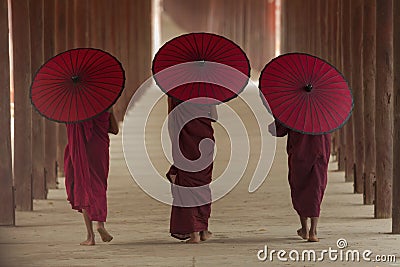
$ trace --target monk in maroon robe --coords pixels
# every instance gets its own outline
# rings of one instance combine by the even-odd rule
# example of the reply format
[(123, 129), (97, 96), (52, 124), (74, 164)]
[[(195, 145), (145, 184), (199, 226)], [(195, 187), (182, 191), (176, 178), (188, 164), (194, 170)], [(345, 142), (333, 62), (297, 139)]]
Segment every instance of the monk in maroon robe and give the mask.
[[(214, 131), (211, 123), (216, 119), (216, 111), (215, 106), (184, 104), (169, 97), (168, 103), (170, 115), (168, 119), (169, 129), (172, 145), (174, 164), (167, 173), (167, 177), (172, 184), (173, 204), (171, 212), (170, 225), (170, 230), (171, 236), (181, 240), (187, 240), (188, 243), (196, 243), (207, 240), (212, 235), (208, 228), (208, 222), (211, 211), (211, 192), (208, 185), (211, 183), (212, 177), (214, 145)], [(202, 147), (201, 142), (207, 139), (212, 142), (207, 144)], [(183, 156), (188, 161), (185, 166), (179, 155)], [(207, 159), (201, 163), (196, 161), (202, 156)], [(196, 190), (190, 190), (191, 187), (196, 187)], [(178, 108), (174, 112), (170, 112), (175, 108)], [(195, 119), (187, 119), (191, 116)]]
[(80, 245), (95, 245), (95, 237), (92, 224), (92, 221), (97, 221), (97, 229), (103, 241), (107, 242), (111, 241), (113, 237), (107, 232), (104, 226), (107, 215), (107, 201), (106, 196), (108, 172), (109, 172), (109, 139), (108, 132), (110, 125), (110, 116), (114, 119), (114, 115), (108, 112), (104, 112), (93, 119), (78, 123), (66, 124), (67, 129), (68, 143), (65, 149), (64, 160), (65, 182), (68, 199), (73, 209), (82, 212), (87, 230), (87, 239)]
[[(292, 204), (300, 218), (301, 228), (297, 230), (297, 234), (301, 237), (311, 242), (318, 242), (317, 233), (317, 225), (320, 214), (320, 208), (327, 182), (327, 174), (330, 155), (331, 138), (330, 134), (316, 135), (309, 135), (300, 133), (289, 129), (283, 126), (279, 123), (275, 121), (276, 132), (273, 131), (273, 124), (270, 125), (270, 132), (277, 137), (282, 137), (288, 134), (287, 145), (287, 149), (289, 169), (288, 179), (291, 191)], [(307, 221), (309, 217), (311, 221), (310, 231), (308, 230)]]

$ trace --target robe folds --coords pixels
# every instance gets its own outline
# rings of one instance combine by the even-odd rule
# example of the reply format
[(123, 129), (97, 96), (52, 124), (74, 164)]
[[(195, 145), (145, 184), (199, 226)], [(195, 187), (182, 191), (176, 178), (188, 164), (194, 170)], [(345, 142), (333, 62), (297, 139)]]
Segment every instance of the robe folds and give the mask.
[[(208, 229), (208, 222), (211, 212), (211, 192), (209, 186), (212, 180), (214, 144), (214, 131), (212, 125), (213, 120), (209, 118), (210, 112), (210, 107), (195, 105), (193, 106), (187, 106), (178, 108), (176, 112), (170, 112), (168, 120), (169, 128), (169, 132), (172, 144), (172, 152), (174, 163), (170, 168), (167, 174), (167, 178), (171, 181), (170, 175), (176, 175), (175, 184), (171, 185), (173, 200), (170, 222), (170, 234), (186, 234), (194, 232), (199, 232)], [(178, 165), (180, 152), (189, 162), (187, 168), (178, 166), (185, 166), (184, 162)], [(181, 104), (177, 101), (169, 98), (169, 111)], [(192, 163), (201, 157), (206, 158), (205, 162), (201, 163)], [(201, 142), (205, 139), (213, 141), (202, 147)], [(187, 122), (185, 116), (192, 116), (197, 117)], [(202, 189), (191, 191), (189, 187), (199, 187)], [(205, 166), (198, 169), (195, 166), (199, 164)], [(195, 170), (190, 170), (192, 166)], [(199, 151), (199, 144), (201, 148)], [(186, 188), (179, 188), (181, 186)]]
[(65, 149), (64, 158), (65, 182), (68, 200), (71, 204), (72, 208), (80, 212), (85, 209), (91, 221), (105, 222), (107, 215), (107, 201), (106, 196), (108, 172), (109, 172), (109, 138), (108, 134), (110, 113), (105, 112), (92, 119), (78, 123), (66, 124), (67, 130), (68, 143)]
[(330, 156), (331, 138), (330, 134), (312, 135), (302, 134), (284, 127), (279, 123), (275, 121), (276, 129), (276, 136), (281, 137), (288, 135), (286, 151), (287, 149), (289, 170), (288, 179), (291, 191), (291, 197), (293, 206), (297, 213), (302, 217), (319, 217), (320, 213), (320, 208), (326, 187), (327, 183), (327, 179), (328, 165)]

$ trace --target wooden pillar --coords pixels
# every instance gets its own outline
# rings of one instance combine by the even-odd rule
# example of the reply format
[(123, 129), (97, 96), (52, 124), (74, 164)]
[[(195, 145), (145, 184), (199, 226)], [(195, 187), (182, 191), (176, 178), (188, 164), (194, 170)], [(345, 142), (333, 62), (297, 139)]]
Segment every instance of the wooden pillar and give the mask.
[(364, 131), (364, 124), (363, 111), (364, 107), (363, 103), (362, 54), (362, 27), (363, 0), (351, 0), (351, 38), (352, 36), (351, 44), (352, 76), (351, 84), (353, 91), (354, 102), (353, 119), (354, 149), (354, 161), (355, 165), (354, 180), (354, 193), (363, 193), (364, 184), (363, 180), (364, 166), (364, 142), (365, 138)]
[[(117, 28), (119, 29), (117, 37), (118, 52), (117, 53), (118, 58), (121, 62), (125, 70), (127, 76), (128, 66), (128, 52), (129, 46), (128, 42), (122, 40), (128, 40), (128, 25), (130, 20), (128, 12), (128, 0), (121, 0), (117, 6), (117, 15), (115, 16)], [(125, 110), (124, 107), (127, 107), (129, 103), (129, 100), (126, 94), (126, 90), (123, 90), (122, 94), (113, 107), (114, 113), (118, 121), (122, 121), (125, 114)], [(126, 81), (125, 88), (129, 87), (128, 81)]]
[(14, 171), (15, 199), (17, 210), (28, 211), (33, 210), (32, 193), (32, 153), (31, 132), (32, 124), (31, 117), (32, 109), (29, 96), (29, 89), (31, 81), (30, 47), (29, 7), (29, 2), (24, 0), (14, 0), (11, 5), (12, 15), (12, 21), (13, 55), (13, 59), (15, 106), (14, 155)]
[(376, 162), (375, 143), (375, 88), (376, 66), (376, 57), (375, 53), (376, 41), (376, 0), (364, 1), (363, 30), (363, 69), (364, 103), (364, 128), (365, 138), (364, 142), (365, 148), (364, 189), (364, 204), (373, 204), (375, 193), (375, 166)]
[(334, 25), (333, 42), (332, 41), (333, 49), (333, 64), (338, 68), (340, 67), (341, 61), (340, 52), (341, 52), (340, 48), (341, 38), (341, 32), (340, 34), (341, 28), (340, 19), (341, 5), (341, 1), (339, 0), (334, 0), (333, 8), (334, 10), (333, 21)]
[(316, 26), (315, 31), (316, 29), (315, 40), (315, 50), (314, 54), (319, 57), (321, 56), (322, 44), (321, 38), (322, 34), (322, 26), (321, 28), (322, 20), (322, 16), (321, 12), (322, 8), (321, 9), (322, 1), (324, 0), (316, 0), (315, 6), (314, 8), (316, 20)]
[[(337, 63), (336, 67), (342, 71), (343, 71), (343, 62), (342, 57), (343, 49), (342, 45), (343, 25), (342, 15), (343, 9), (343, 0), (337, 0), (337, 17), (336, 48), (337, 48), (336, 53)], [(346, 142), (345, 129), (343, 126), (339, 131), (339, 136), (338, 159), (338, 170), (341, 171), (345, 171), (345, 150)]]
[(287, 11), (287, 18), (286, 22), (287, 22), (286, 30), (287, 42), (286, 41), (287, 47), (287, 51), (285, 52), (292, 52), (295, 50), (294, 46), (295, 42), (294, 27), (294, 22), (293, 24), (295, 14), (292, 1), (291, 0), (290, 4), (288, 0), (286, 0), (286, 3), (285, 3)]
[[(74, 47), (88, 47), (89, 19), (89, 0), (74, 0), (73, 11), (74, 16), (73, 17), (73, 24), (74, 29), (73, 33)], [(67, 25), (71, 25), (69, 21)], [(65, 41), (61, 40), (59, 41), (63, 42)]]
[[(316, 39), (316, 30), (317, 18), (317, 14), (311, 10), (311, 6), (313, 10), (314, 9), (316, 5), (316, 0), (311, 0), (307, 1), (308, 16), (310, 16), (308, 22), (309, 32), (309, 48), (308, 52), (313, 55), (315, 55), (316, 45), (315, 47)], [(312, 14), (310, 17), (311, 12)]]
[(390, 218), (392, 210), (392, 187), (393, 165), (393, 72), (393, 0), (376, 1), (376, 39), (380, 41), (376, 41), (376, 68), (377, 72), (376, 81), (376, 111), (375, 115), (376, 121), (376, 130), (375, 134), (376, 140), (376, 185), (375, 218)]
[[(73, 48), (73, 44), (74, 38), (73, 31), (69, 32), (69, 28), (74, 28), (68, 24), (67, 13), (69, 16), (69, 13), (73, 14), (73, 8), (66, 8), (72, 6), (73, 2), (74, 1), (54, 0), (54, 8), (55, 12), (54, 25), (54, 54), (58, 54), (63, 52), (69, 49)], [(66, 129), (65, 124), (61, 123), (57, 123), (55, 129), (57, 137), (56, 141), (57, 169), (57, 177), (64, 177), (64, 152), (67, 140), (66, 133)]]
[(321, 25), (321, 46), (320, 57), (326, 59), (328, 54), (328, 2), (323, 0), (322, 0), (320, 5)]
[[(244, 40), (243, 47), (251, 63), (252, 70), (259, 73), (268, 61), (269, 62), (274, 56), (275, 50), (275, 1), (254, 0), (256, 1), (251, 1), (245, 2), (245, 7), (246, 11), (244, 14), (244, 24), (242, 28), (244, 32)], [(259, 29), (258, 31), (254, 31), (254, 29)]]
[(310, 19), (305, 20), (306, 22), (306, 39), (307, 37), (306, 44), (306, 49), (307, 53), (311, 54), (315, 54), (313, 52), (313, 40), (315, 37), (315, 14), (313, 14), (312, 10), (312, 6), (313, 0), (307, 0), (305, 3), (305, 13), (304, 15)]
[(105, 50), (114, 55), (115, 57), (115, 46), (116, 42), (115, 37), (116, 37), (115, 24), (115, 14), (116, 6), (118, 2), (112, 1), (113, 2), (108, 2), (106, 16), (104, 17), (105, 27), (104, 29), (105, 33)]
[(128, 63), (125, 67), (126, 73), (126, 83), (127, 85), (125, 89), (126, 102), (122, 102), (124, 106), (120, 107), (124, 113), (130, 100), (136, 90), (150, 75), (152, 54), (151, 35), (151, 1), (143, 0), (139, 1), (128, 1), (128, 15), (130, 19), (128, 22), (128, 37), (127, 39), (129, 44), (128, 51)]
[(106, 14), (107, 4), (104, 0), (89, 0), (90, 12), (89, 17), (89, 46), (94, 48), (105, 49), (105, 24), (104, 19), (99, 19), (99, 17), (104, 18)]
[[(335, 28), (334, 17), (335, 13), (334, 6), (334, 1), (336, 0), (328, 0), (326, 4), (327, 6), (327, 15), (326, 13), (327, 19), (327, 54), (325, 57), (326, 60), (332, 64), (335, 65), (334, 58), (334, 51), (333, 53), (334, 47), (334, 42), (335, 44), (334, 35), (335, 31), (334, 26)], [(336, 131), (335, 134), (336, 136)]]
[[(44, 119), (36, 110), (32, 108), (32, 175), (33, 197), (35, 199), (47, 199), (47, 187), (46, 183), (44, 151), (45, 147), (44, 128)], [(31, 68), (32, 78), (43, 63), (44, 56), (43, 55), (43, 0), (29, 0), (30, 24), (30, 42), (31, 40), (30, 50), (34, 52), (31, 53)]]
[(295, 50), (294, 43), (295, 45), (294, 24), (294, 20), (295, 12), (294, 8), (293, 3), (292, 1), (287, 0), (285, 1), (286, 15), (287, 13), (286, 20), (286, 41), (286, 52), (292, 52)]
[(0, 40), (5, 40), (0, 42), (0, 62), (2, 62), (2, 66), (0, 69), (0, 125), (1, 132), (0, 137), (0, 149), (1, 153), (0, 168), (0, 225), (15, 225), (14, 193), (12, 171), (11, 133), (10, 95), (10, 73), (9, 54), (8, 31), (9, 30), (8, 23), (8, 5), (7, 0), (0, 0)]
[[(327, 18), (328, 22), (327, 46), (327, 55), (325, 59), (333, 65), (336, 66), (337, 62), (335, 56), (336, 48), (335, 44), (336, 44), (337, 37), (335, 36), (336, 32), (336, 12), (337, 14), (336, 7), (336, 0), (327, 0), (328, 10)], [(331, 147), (332, 160), (338, 162), (338, 154), (340, 139), (339, 135), (339, 131), (334, 131), (331, 136), (332, 142)]]
[[(342, 71), (348, 82), (351, 86), (352, 74), (351, 47), (351, 37), (350, 30), (351, 24), (350, 1), (343, 0), (342, 4), (344, 4), (342, 8), (343, 12), (341, 17), (343, 21), (342, 36), (342, 50), (343, 48), (342, 59), (343, 67)], [(354, 181), (354, 148), (353, 137), (354, 139), (352, 122), (353, 120), (352, 115), (344, 127), (346, 141), (345, 154), (345, 181), (348, 182)]]
[[(47, 188), (52, 189), (57, 188), (57, 123), (46, 119), (45, 122), (45, 158), (46, 180)], [(55, 32), (55, 1), (51, 0), (45, 0), (44, 3), (44, 57), (45, 61), (56, 55), (55, 54), (54, 46), (55, 38), (54, 39)]]
[(288, 9), (287, 6), (287, 0), (281, 0), (281, 9), (280, 28), (280, 53), (282, 54), (287, 52), (288, 51), (287, 28), (288, 23), (287, 20), (287, 13)]
[(393, 191), (392, 214), (392, 233), (396, 234), (400, 234), (400, 5), (399, 1), (393, 1), (393, 38), (394, 56), (393, 60), (394, 76), (394, 120), (393, 159), (394, 159), (393, 166)]

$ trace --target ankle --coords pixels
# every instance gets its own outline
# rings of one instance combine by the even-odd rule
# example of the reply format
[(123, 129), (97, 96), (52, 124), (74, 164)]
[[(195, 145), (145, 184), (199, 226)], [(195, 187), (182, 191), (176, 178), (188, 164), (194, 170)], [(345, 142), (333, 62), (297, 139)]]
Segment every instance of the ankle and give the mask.
[(310, 236), (316, 236), (317, 234), (316, 230), (310, 230), (309, 233)]

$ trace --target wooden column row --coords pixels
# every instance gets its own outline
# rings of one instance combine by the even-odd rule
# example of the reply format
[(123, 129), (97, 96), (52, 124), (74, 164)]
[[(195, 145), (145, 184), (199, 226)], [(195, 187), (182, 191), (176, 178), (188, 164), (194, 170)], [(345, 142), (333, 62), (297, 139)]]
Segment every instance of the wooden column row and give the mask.
[[(337, 149), (339, 170), (345, 170), (345, 181), (354, 181), (354, 193), (363, 193), (364, 204), (375, 204), (375, 218), (388, 218), (393, 215), (393, 232), (398, 232), (400, 227), (399, 194), (399, 172), (394, 162), (399, 162), (399, 155), (397, 151), (395, 142), (399, 126), (393, 126), (396, 116), (400, 117), (394, 108), (393, 102), (398, 103), (398, 95), (392, 90), (399, 87), (395, 74), (399, 72), (400, 68), (393, 59), (396, 55), (393, 42), (399, 35), (396, 22), (399, 6), (397, 2), (392, 0), (378, 1), (314, 0), (301, 1), (306, 8), (314, 7), (314, 17), (310, 17), (298, 1), (282, 0), (282, 52), (303, 51), (317, 55), (329, 61), (342, 71), (352, 89), (355, 104), (353, 113), (345, 127), (334, 134), (335, 140), (335, 149)], [(303, 35), (313, 39), (310, 43), (304, 40)], [(309, 20), (304, 20), (305, 15)]]
[(15, 225), (14, 194), (12, 170), (11, 134), (10, 93), (10, 71), (9, 54), (8, 31), (8, 5), (7, 0), (0, 0), (0, 60), (1, 64), (0, 73), (0, 127), (1, 131), (0, 136), (0, 149), (1, 153), (0, 164), (0, 225)]
[(1, 90), (0, 125), (2, 132), (0, 136), (0, 147), (4, 156), (0, 162), (0, 224), (15, 224), (14, 213), (14, 198), (17, 210), (33, 210), (33, 199), (47, 199), (48, 189), (57, 188), (57, 177), (63, 174), (63, 155), (66, 142), (65, 125), (53, 122), (43, 118), (32, 107), (29, 97), (29, 89), (32, 78), (41, 65), (56, 54), (72, 48), (90, 46), (103, 49), (117, 57), (123, 64), (126, 71), (127, 85), (123, 96), (115, 107), (121, 120), (132, 95), (144, 80), (150, 77), (151, 69), (151, 2), (146, 0), (134, 1), (123, 0), (115, 2), (92, 0), (75, 0), (71, 1), (57, 0), (10, 0), (12, 18), (13, 56), (15, 104), (14, 178), (11, 163), (10, 108), (10, 68), (8, 64), (8, 0), (1, 0), (0, 34), (3, 40), (0, 44), (0, 60), (4, 63), (0, 73)]

